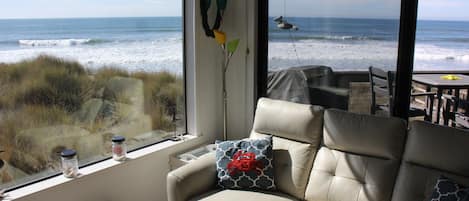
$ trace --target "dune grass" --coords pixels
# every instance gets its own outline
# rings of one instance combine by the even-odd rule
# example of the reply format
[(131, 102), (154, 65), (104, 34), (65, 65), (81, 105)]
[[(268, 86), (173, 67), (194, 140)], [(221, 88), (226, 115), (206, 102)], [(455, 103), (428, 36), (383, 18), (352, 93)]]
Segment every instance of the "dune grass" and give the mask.
[(175, 129), (175, 121), (178, 113), (183, 111), (183, 78), (167, 72), (131, 72), (121, 69), (109, 67), (104, 67), (94, 71), (88, 70), (78, 62), (65, 60), (50, 56), (42, 55), (34, 59), (27, 60), (12, 64), (0, 64), (0, 136), (9, 141), (22, 129), (34, 128), (52, 125), (65, 124), (74, 124), (72, 114), (81, 108), (86, 101), (94, 97), (109, 79), (118, 76), (139, 79), (143, 81), (144, 87), (144, 106), (146, 115), (152, 116), (152, 129), (171, 131)]

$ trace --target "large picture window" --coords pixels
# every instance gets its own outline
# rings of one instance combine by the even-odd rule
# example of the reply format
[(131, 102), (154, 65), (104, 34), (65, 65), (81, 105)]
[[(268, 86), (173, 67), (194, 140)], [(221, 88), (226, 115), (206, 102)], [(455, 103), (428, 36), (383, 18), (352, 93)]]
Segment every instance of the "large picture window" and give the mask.
[(185, 132), (185, 114), (182, 1), (166, 0), (162, 1), (126, 0), (117, 2), (91, 1), (82, 0), (74, 1), (41, 1), (24, 0), (20, 1), (3, 2), (0, 8), (0, 189), (13, 187), (60, 172), (60, 152), (65, 148), (77, 150), (80, 165), (96, 161), (111, 156), (111, 138), (115, 135), (125, 136), (128, 147), (133, 149), (157, 142)]
[(336, 108), (361, 113), (370, 113), (372, 92), (370, 91), (369, 76), (369, 66), (389, 71), (396, 71), (398, 56), (399, 33), (401, 0), (353, 1), (325, 0), (319, 1), (297, 0), (268, 0), (268, 24), (267, 87), (266, 96), (273, 98), (308, 104), (322, 105), (327, 108)]

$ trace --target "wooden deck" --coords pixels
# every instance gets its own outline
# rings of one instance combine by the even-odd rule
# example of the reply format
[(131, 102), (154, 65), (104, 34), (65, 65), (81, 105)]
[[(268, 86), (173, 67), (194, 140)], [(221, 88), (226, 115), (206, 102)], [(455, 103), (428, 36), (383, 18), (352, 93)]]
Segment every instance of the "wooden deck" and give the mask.
[[(350, 88), (349, 97), (348, 110), (351, 112), (363, 114), (370, 114), (371, 100), (370, 95), (371, 97), (369, 82), (350, 82), (349, 86)], [(412, 100), (411, 104), (417, 107), (421, 108), (425, 108), (425, 101), (423, 97), (417, 98)], [(460, 98), (467, 101), (467, 94), (468, 94), (467, 90), (461, 90)], [(435, 100), (432, 118), (435, 122), (437, 113), (436, 110), (437, 100)], [(414, 83), (414, 89), (420, 91), (424, 91), (424, 86)], [(377, 102), (385, 102), (386, 100), (382, 98), (377, 98)], [(421, 117), (413, 118), (410, 120), (423, 120), (422, 116)], [(443, 123), (443, 115), (440, 115), (440, 122)], [(464, 111), (460, 109), (460, 111)]]

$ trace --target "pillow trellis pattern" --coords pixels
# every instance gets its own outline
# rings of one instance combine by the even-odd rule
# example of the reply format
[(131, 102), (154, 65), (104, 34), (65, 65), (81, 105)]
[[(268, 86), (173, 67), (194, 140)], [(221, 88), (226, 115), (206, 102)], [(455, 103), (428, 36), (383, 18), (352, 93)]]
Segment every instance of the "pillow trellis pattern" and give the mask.
[(256, 188), (264, 190), (275, 190), (274, 175), (273, 163), (272, 136), (261, 139), (247, 139), (235, 141), (217, 141), (216, 160), (218, 179), (218, 185), (223, 188), (232, 189), (245, 189)]
[(461, 185), (456, 183), (449, 179), (442, 176), (438, 179), (431, 197), (429, 201), (464, 201), (468, 200), (469, 201), (469, 188), (467, 188)]

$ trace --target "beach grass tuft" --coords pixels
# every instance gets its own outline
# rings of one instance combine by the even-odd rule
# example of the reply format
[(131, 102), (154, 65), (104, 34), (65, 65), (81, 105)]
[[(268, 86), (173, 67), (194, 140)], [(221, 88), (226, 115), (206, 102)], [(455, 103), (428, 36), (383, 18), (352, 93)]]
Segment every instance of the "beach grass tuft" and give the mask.
[[(123, 69), (106, 66), (94, 71), (89, 70), (77, 62), (46, 55), (41, 55), (33, 59), (10, 64), (0, 63), (0, 134), (5, 142), (5, 146), (9, 145), (20, 131), (26, 129), (65, 124), (76, 124), (73, 114), (82, 108), (87, 101), (96, 97), (109, 80), (115, 77), (121, 77), (138, 79), (143, 82), (144, 104), (145, 114), (151, 117), (153, 130), (174, 131), (176, 118), (183, 110), (183, 77), (166, 72), (129, 72)], [(102, 124), (95, 122), (98, 126)], [(98, 127), (92, 130), (99, 130)]]

